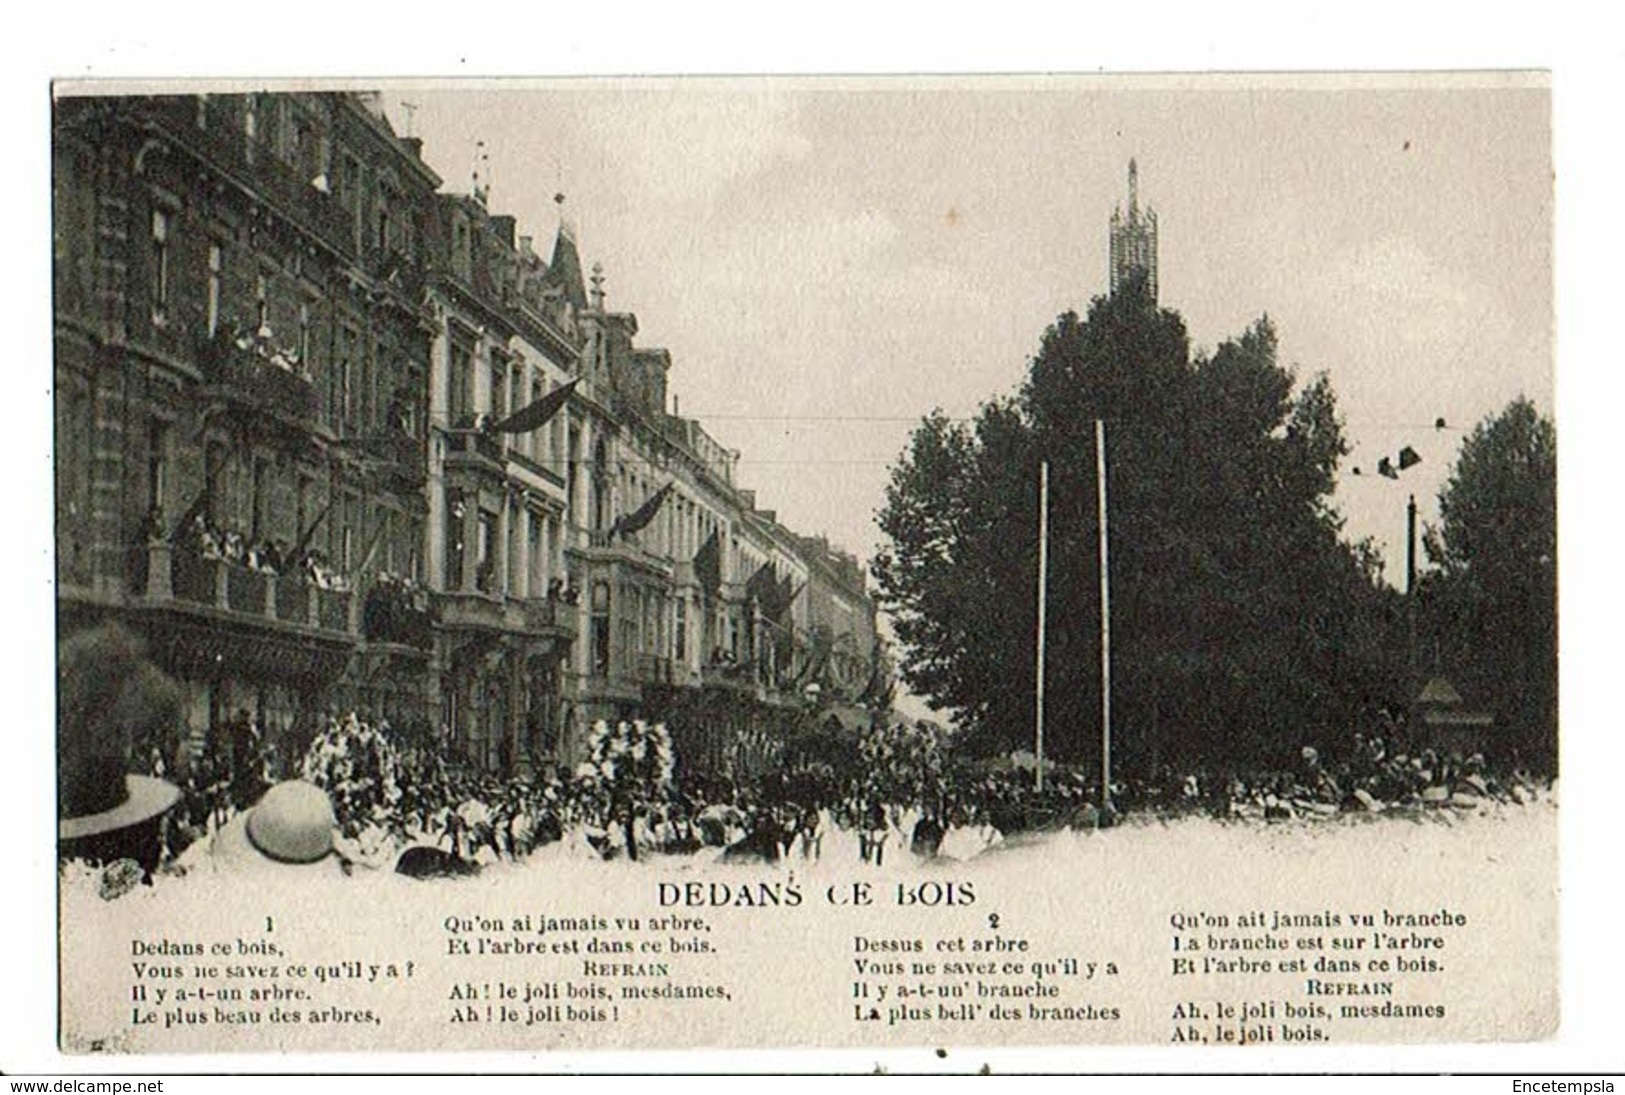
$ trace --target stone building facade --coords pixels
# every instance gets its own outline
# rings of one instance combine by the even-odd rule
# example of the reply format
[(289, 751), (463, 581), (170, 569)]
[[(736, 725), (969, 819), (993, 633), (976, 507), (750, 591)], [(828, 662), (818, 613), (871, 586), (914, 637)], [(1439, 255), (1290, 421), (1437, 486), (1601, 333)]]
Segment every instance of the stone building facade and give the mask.
[(890, 672), (860, 566), (825, 542), (787, 530), (736, 481), (737, 454), (669, 406), (670, 353), (638, 345), (637, 316), (608, 309), (602, 271), (585, 276), (575, 234), (562, 219), (545, 260), (512, 217), (491, 211), (488, 192), (445, 193), (415, 141), (396, 135), (374, 97), (347, 92), (60, 99), (55, 114), (55, 355), (59, 625), (64, 634), (112, 618), (131, 626), (187, 692), (190, 739), (230, 749), (228, 726), (250, 721), (290, 757), (335, 713), (353, 708), (389, 720), (403, 735), (444, 744), (470, 765), (507, 773), (573, 763), (594, 719), (661, 718), (672, 726), (682, 765), (710, 772), (760, 766), (796, 720), (827, 715), (861, 721), (885, 706)]
[(333, 708), (365, 705), (404, 716), (418, 708), (414, 646), (368, 634), (364, 592), (379, 569), (416, 574), (423, 558), (425, 402), (431, 330), (417, 284), (421, 210), (441, 182), (364, 96), (242, 94), (59, 100), (54, 110), (55, 350), (59, 617), (63, 631), (110, 617), (147, 636), (152, 653), (186, 688), (193, 738), (247, 715), (290, 750)]

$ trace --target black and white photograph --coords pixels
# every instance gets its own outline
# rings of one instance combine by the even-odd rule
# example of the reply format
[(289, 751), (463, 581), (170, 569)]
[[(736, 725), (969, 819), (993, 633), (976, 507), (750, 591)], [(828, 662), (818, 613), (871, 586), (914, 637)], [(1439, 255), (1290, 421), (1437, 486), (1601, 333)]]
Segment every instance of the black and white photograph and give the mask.
[(59, 1050), (66, 1055), (355, 1051), (1134, 1045), (1208, 1050), (1550, 1040), (1559, 1029), (1559, 727), (1551, 85), (1540, 72), (1409, 75), (58, 81), (50, 104)]

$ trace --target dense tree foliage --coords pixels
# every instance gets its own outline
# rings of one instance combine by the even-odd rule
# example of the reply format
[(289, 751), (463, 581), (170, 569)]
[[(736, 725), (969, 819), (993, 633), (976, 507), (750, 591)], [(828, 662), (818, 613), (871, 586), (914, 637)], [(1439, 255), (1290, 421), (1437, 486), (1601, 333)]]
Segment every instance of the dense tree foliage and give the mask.
[(922, 421), (893, 470), (879, 524), (889, 541), (874, 565), (877, 582), (904, 648), (903, 675), (913, 690), (954, 712), (971, 747), (989, 753), (1030, 743), (1035, 673), (1038, 464), (1049, 460), (1051, 489), (1046, 753), (1092, 760), (1099, 740), (1099, 583), (1094, 420), (1106, 422), (1109, 481), (1114, 729), (1125, 766), (1143, 771), (1168, 763), (1261, 757), (1349, 727), (1362, 712), (1400, 700), (1389, 633), (1397, 617), (1394, 595), (1379, 584), (1370, 548), (1344, 545), (1329, 498), (1345, 446), (1333, 391), (1323, 374), (1302, 385), (1276, 361), (1276, 332), (1267, 317), (1207, 355), (1192, 356), (1182, 319), (1135, 286), (1093, 302), (1086, 321), (1068, 312), (1047, 330), (1018, 396), (987, 403), (969, 424), (934, 415)]
[(1557, 673), (1556, 428), (1526, 399), (1520, 399), (1478, 425), (1465, 440), (1451, 477), (1440, 493), (1440, 525), (1429, 530), (1424, 546), (1437, 569), (1426, 585), (1431, 655), (1438, 669), (1451, 677), (1471, 703), (1487, 705), (1498, 719), (1497, 746), (1538, 767), (1556, 764)]

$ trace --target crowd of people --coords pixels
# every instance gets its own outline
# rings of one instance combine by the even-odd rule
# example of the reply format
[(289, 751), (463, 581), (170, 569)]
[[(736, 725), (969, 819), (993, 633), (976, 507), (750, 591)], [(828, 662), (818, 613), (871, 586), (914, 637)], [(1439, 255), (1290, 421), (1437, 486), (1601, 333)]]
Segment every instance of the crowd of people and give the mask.
[[(320, 736), (299, 766), (281, 765), (275, 750), (234, 720), (224, 732), (233, 747), (204, 750), (183, 773), (169, 771), (156, 753), (150, 764), (155, 773), (179, 779), (180, 801), (165, 822), (161, 871), (184, 871), (206, 861), (209, 839), (286, 778), (300, 779), (324, 788), (333, 809), (336, 849), (349, 868), (400, 867), (404, 872), (438, 875), (469, 874), (492, 862), (523, 860), (542, 847), (564, 843), (570, 855), (610, 859), (650, 852), (673, 855), (734, 848), (736, 858), (770, 831), (788, 833), (797, 820), (745, 801), (711, 781), (680, 781), (664, 800), (642, 804), (624, 819), (600, 788), (581, 778), (568, 778), (554, 770), (507, 779), (451, 760), (444, 750), (415, 745), (390, 754), (385, 723), (375, 728), (353, 720), (341, 757), (334, 754), (332, 734)], [(778, 858), (777, 842), (762, 846), (762, 858)]]
[(1394, 723), (1388, 734), (1356, 732), (1339, 748), (1303, 746), (1292, 767), (1185, 771), (1164, 769), (1159, 779), (1134, 788), (1133, 805), (1162, 812), (1198, 811), (1225, 818), (1278, 820), (1333, 816), (1348, 812), (1374, 813), (1439, 808), (1470, 810), (1491, 802), (1529, 802), (1544, 784), (1538, 776), (1516, 764), (1493, 766), (1479, 750), (1407, 742), (1403, 727)]
[[(177, 782), (181, 799), (165, 820), (157, 874), (187, 871), (206, 859), (210, 841), (281, 783), (293, 779), (321, 789), (332, 811), (333, 849), (346, 871), (391, 870), (420, 877), (473, 874), (491, 864), (523, 861), (551, 845), (559, 855), (604, 859), (695, 855), (710, 849), (720, 862), (818, 859), (831, 832), (856, 840), (860, 860), (879, 866), (898, 856), (968, 858), (1017, 833), (1110, 826), (1122, 811), (1163, 817), (1183, 813), (1265, 821), (1408, 809), (1471, 809), (1486, 801), (1530, 801), (1539, 784), (1525, 772), (1494, 773), (1482, 756), (1403, 749), (1381, 736), (1357, 734), (1338, 752), (1305, 746), (1291, 767), (1261, 773), (1162, 770), (1157, 779), (1114, 782), (1108, 806), (1091, 774), (1064, 765), (1048, 769), (1041, 789), (1030, 768), (909, 761), (912, 782), (876, 782), (874, 763), (858, 779), (840, 779), (826, 766), (786, 763), (752, 778), (672, 772), (629, 793), (615, 784), (612, 764), (566, 771), (547, 766), (504, 777), (459, 761), (437, 742), (397, 745), (386, 722), (371, 724), (355, 715), (334, 719), (296, 762), (281, 757), (241, 712), (210, 737), (213, 744), (176, 766), (154, 752), (150, 774)], [(623, 741), (618, 756), (624, 768), (634, 746)]]

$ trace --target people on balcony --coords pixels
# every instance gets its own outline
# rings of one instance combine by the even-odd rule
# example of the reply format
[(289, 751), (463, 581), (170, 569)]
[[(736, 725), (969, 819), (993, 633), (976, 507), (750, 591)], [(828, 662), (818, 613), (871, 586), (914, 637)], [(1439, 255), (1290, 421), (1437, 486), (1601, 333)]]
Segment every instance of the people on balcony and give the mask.
[(320, 589), (342, 592), (348, 592), (350, 588), (349, 580), (343, 573), (330, 566), (325, 553), (319, 550), (313, 550), (308, 552), (304, 561), (304, 569), (309, 580)]
[(217, 560), (224, 559), (224, 535), (211, 524), (205, 515), (199, 513), (193, 520), (188, 536), (181, 544), (182, 549), (195, 554), (206, 560)]
[(371, 640), (423, 646), (432, 641), (430, 617), (425, 592), (414, 579), (386, 570), (379, 573), (364, 602), (362, 619), (364, 633)]
[(280, 542), (262, 538), (248, 553), (247, 564), (251, 569), (267, 574), (280, 574), (283, 568), (284, 550)]
[[(217, 344), (223, 347), (232, 346), (244, 354), (251, 354), (284, 371), (308, 381), (312, 379), (308, 366), (297, 351), (280, 346), (276, 341), (274, 333), (267, 323), (251, 329), (232, 321), (224, 321), (214, 337)], [(242, 359), (225, 353), (220, 359), (228, 364)]]
[[(240, 531), (229, 526), (217, 526), (200, 513), (183, 532), (176, 545), (180, 559), (227, 562), (266, 575), (302, 574), (323, 588), (342, 590), (349, 587), (344, 576), (331, 568), (320, 551), (307, 551), (298, 561), (290, 559), (290, 549), (284, 539), (265, 536), (251, 543)], [(148, 539), (162, 536), (153, 522), (162, 519), (149, 517)]]

